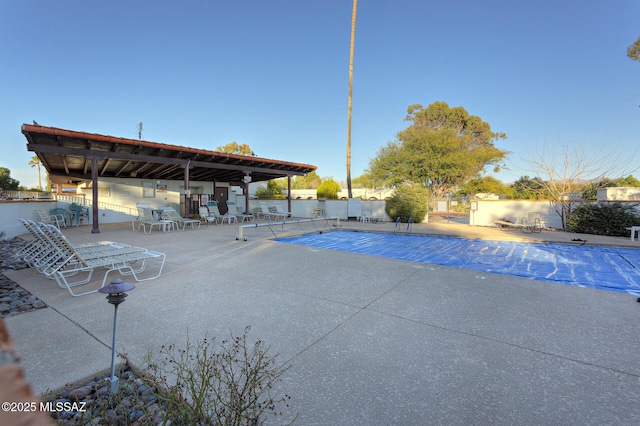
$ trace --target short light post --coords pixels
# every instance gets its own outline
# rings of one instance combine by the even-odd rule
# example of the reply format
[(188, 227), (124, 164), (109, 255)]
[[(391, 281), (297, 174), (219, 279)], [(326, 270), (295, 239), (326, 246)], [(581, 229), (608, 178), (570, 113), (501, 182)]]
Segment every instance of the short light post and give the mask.
[(108, 285), (99, 289), (98, 292), (108, 295), (106, 298), (109, 303), (114, 305), (115, 309), (114, 313), (113, 334), (112, 347), (111, 364), (110, 389), (110, 393), (114, 393), (117, 392), (119, 385), (118, 379), (115, 375), (115, 361), (116, 349), (117, 327), (118, 305), (124, 302), (127, 296), (126, 291), (134, 290), (135, 286), (120, 279), (115, 279)]

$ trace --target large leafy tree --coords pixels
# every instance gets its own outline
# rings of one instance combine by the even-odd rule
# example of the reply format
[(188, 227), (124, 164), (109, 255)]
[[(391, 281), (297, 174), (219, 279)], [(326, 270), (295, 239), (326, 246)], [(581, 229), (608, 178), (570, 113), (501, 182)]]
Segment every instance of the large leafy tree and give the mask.
[(511, 196), (513, 191), (510, 187), (508, 187), (501, 181), (492, 176), (484, 176), (479, 178), (473, 179), (463, 185), (456, 193), (457, 196), (473, 196), (478, 193), (488, 193), (507, 196)]
[(428, 189), (433, 196), (440, 197), (449, 192), (454, 191), (467, 181), (480, 176), (483, 170), (488, 166), (493, 166), (493, 171), (499, 171), (508, 152), (493, 146), (498, 139), (506, 139), (506, 134), (493, 132), (488, 124), (479, 117), (471, 115), (462, 107), (450, 108), (446, 102), (435, 102), (425, 108), (421, 105), (410, 105), (405, 120), (412, 123), (408, 128), (398, 133), (398, 140), (389, 143), (378, 151), (377, 155), (370, 163), (370, 172), (376, 180), (382, 180), (388, 185), (403, 182), (422, 185)]
[(292, 189), (315, 189), (321, 184), (322, 180), (314, 170), (304, 176), (295, 176), (292, 180)]
[(627, 54), (629, 58), (635, 61), (640, 61), (640, 36), (636, 41), (627, 48)]
[(528, 176), (521, 176), (517, 181), (513, 183), (511, 187), (512, 197), (515, 199), (522, 199), (537, 200), (547, 198), (543, 190), (544, 186), (544, 182), (538, 177), (531, 178)]
[(4, 167), (0, 167), (0, 189), (5, 190), (14, 190), (14, 191), (19, 189), (20, 185), (19, 181), (15, 179), (10, 177), (10, 170)]
[(216, 151), (227, 153), (242, 155), (247, 156), (257, 156), (252, 150), (250, 146), (246, 144), (239, 144), (234, 141), (230, 143), (223, 146), (216, 147)]

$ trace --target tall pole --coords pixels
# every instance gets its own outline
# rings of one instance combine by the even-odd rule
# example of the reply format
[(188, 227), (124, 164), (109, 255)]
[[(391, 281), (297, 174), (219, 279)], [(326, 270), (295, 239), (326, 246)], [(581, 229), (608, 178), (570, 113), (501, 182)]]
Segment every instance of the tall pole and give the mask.
[(351, 171), (351, 132), (352, 110), (353, 73), (354, 48), (355, 42), (356, 17), (357, 13), (357, 0), (353, 0), (352, 21), (351, 30), (350, 51), (349, 74), (349, 84), (348, 107), (347, 142), (347, 155), (346, 159), (347, 177), (348, 198), (352, 198)]

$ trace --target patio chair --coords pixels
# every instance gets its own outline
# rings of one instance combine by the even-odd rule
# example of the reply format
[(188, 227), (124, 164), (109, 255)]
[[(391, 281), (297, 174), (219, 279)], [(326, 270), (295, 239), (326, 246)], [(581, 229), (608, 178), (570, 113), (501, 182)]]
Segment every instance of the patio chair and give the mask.
[(254, 215), (249, 215), (243, 214), (239, 212), (236, 203), (233, 201), (227, 201), (228, 212), (226, 213), (233, 215), (234, 215), (239, 221), (240, 219), (243, 224), (245, 220), (248, 221), (254, 221), (255, 217)]
[(76, 222), (76, 226), (79, 226), (80, 222), (81, 224), (86, 217), (87, 223), (89, 223), (89, 209), (76, 203), (71, 203), (69, 207), (69, 208), (73, 213)]
[(281, 202), (276, 201), (274, 203), (277, 214), (282, 215), (284, 215), (285, 218), (288, 218), (292, 216), (292, 213), (288, 211), (285, 211), (281, 203)]
[[(166, 254), (147, 250), (140, 247), (113, 244), (103, 250), (96, 250), (84, 253), (73, 246), (59, 230), (51, 225), (42, 224), (41, 229), (43, 233), (60, 256), (58, 260), (47, 267), (43, 272), (46, 276), (54, 279), (59, 287), (67, 289), (72, 296), (80, 296), (96, 292), (105, 285), (111, 272), (116, 271), (124, 276), (131, 276), (139, 282), (155, 279), (161, 275), (166, 258)], [(90, 282), (96, 270), (106, 270), (99, 288), (79, 293), (74, 293), (73, 288)], [(150, 260), (160, 261), (157, 274), (150, 277), (142, 278), (138, 275), (145, 271)], [(76, 277), (75, 281), (69, 281), (69, 277)]]
[(214, 216), (216, 219), (220, 220), (220, 223), (224, 224), (225, 220), (230, 224), (233, 222), (238, 223), (236, 216), (229, 214), (229, 212), (225, 213), (224, 215), (220, 213), (217, 202), (213, 201), (209, 201), (207, 204), (207, 208), (209, 209), (210, 215)]
[(195, 225), (197, 224), (199, 229), (201, 224), (200, 220), (192, 219), (188, 219), (184, 218), (178, 214), (176, 210), (172, 208), (168, 208), (163, 210), (161, 214), (161, 218), (167, 220), (171, 220), (174, 224), (178, 230), (185, 230), (187, 225), (191, 225), (192, 229), (195, 229)]
[(317, 207), (313, 208), (312, 213), (312, 218), (319, 218), (324, 217), (326, 200), (323, 199), (319, 199), (318, 202)]
[(211, 215), (211, 214), (207, 206), (200, 206), (199, 209), (199, 213), (201, 222), (204, 221), (204, 222), (208, 227), (208, 224), (213, 222), (213, 223), (217, 225), (218, 224), (218, 220), (215, 216)]
[(370, 211), (362, 210), (359, 219), (362, 223), (374, 222), (375, 220)]
[(56, 227), (60, 228), (61, 224), (65, 227), (64, 218), (62, 215), (54, 215), (48, 214), (42, 210), (36, 210), (37, 217), (44, 223), (55, 225)]
[[(145, 234), (150, 234), (154, 227), (161, 229), (165, 232), (173, 228), (173, 221), (169, 220), (163, 219), (158, 220), (154, 218), (151, 208), (146, 205), (137, 205), (138, 213), (138, 217), (132, 221), (132, 226), (133, 230), (138, 231), (141, 226)], [(146, 226), (149, 225), (149, 231), (147, 232)], [(136, 229), (135, 222), (139, 222)]]
[(270, 210), (266, 201), (261, 201), (259, 202), (260, 206), (260, 211), (259, 216), (260, 216), (265, 219), (269, 220), (273, 219), (275, 220), (280, 219), (284, 220), (286, 218), (286, 214), (280, 214), (276, 212), (274, 212)]
[(70, 227), (72, 224), (73, 214), (70, 212), (62, 208), (55, 208), (50, 210), (50, 214), (58, 217), (62, 216), (65, 229), (67, 226), (67, 222)]

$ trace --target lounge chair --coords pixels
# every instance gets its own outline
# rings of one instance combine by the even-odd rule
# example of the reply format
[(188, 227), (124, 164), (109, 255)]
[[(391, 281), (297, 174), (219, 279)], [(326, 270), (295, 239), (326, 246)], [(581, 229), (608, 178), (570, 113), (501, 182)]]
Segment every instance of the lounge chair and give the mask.
[(176, 210), (172, 208), (164, 209), (161, 214), (161, 218), (167, 220), (171, 220), (174, 224), (178, 230), (185, 230), (187, 225), (191, 225), (192, 229), (195, 229), (195, 225), (197, 224), (199, 229), (201, 224), (200, 220), (192, 219), (188, 219), (184, 218), (178, 214)]
[(271, 211), (268, 206), (267, 202), (263, 201), (259, 201), (260, 207), (260, 211), (259, 216), (260, 216), (265, 219), (269, 220), (273, 219), (274, 220), (282, 219), (282, 220), (286, 219), (286, 214), (281, 214), (274, 211)]
[(41, 222), (54, 225), (59, 228), (62, 226), (66, 227), (65, 221), (63, 215), (54, 215), (48, 214), (42, 210), (36, 210), (37, 217)]
[[(161, 229), (165, 232), (173, 228), (173, 221), (171, 220), (162, 219), (158, 220), (154, 218), (152, 211), (150, 206), (144, 205), (138, 205), (138, 217), (132, 221), (132, 226), (133, 230), (138, 231), (141, 226), (145, 234), (150, 234), (154, 227)], [(146, 226), (149, 225), (149, 231), (147, 232)], [(138, 223), (137, 228), (135, 225), (136, 221)]]
[(227, 201), (228, 212), (226, 213), (236, 216), (236, 218), (242, 222), (242, 224), (245, 220), (248, 221), (254, 221), (255, 217), (254, 215), (246, 215), (239, 212), (237, 206), (234, 201)]
[(220, 213), (217, 202), (215, 201), (209, 201), (207, 206), (211, 215), (215, 217), (218, 220), (220, 220), (220, 223), (224, 224), (225, 220), (230, 224), (233, 222), (238, 223), (237, 217), (228, 213), (227, 211), (224, 215)]
[(284, 215), (285, 218), (288, 218), (292, 216), (292, 213), (288, 211), (285, 211), (281, 203), (277, 201), (273, 203), (275, 204), (276, 213), (280, 215)]
[[(116, 271), (125, 276), (131, 275), (138, 282), (154, 279), (161, 275), (166, 258), (166, 254), (145, 250), (141, 248), (137, 251), (124, 250), (120, 253), (113, 251), (101, 254), (97, 253), (91, 256), (81, 254), (62, 236), (65, 243), (60, 245), (60, 250), (66, 257), (52, 270), (46, 271), (46, 275), (53, 277), (59, 286), (68, 290), (72, 296), (79, 296), (99, 291), (95, 289), (76, 294), (71, 288), (89, 283), (96, 269), (106, 270), (100, 288), (104, 287), (111, 272)], [(156, 275), (142, 279), (137, 275), (144, 272), (150, 259), (156, 259), (161, 262)], [(71, 282), (67, 279), (82, 273), (86, 273), (86, 277)], [(135, 263), (140, 265), (134, 269)]]
[[(79, 296), (99, 291), (95, 289), (79, 293), (74, 292), (72, 288), (89, 283), (96, 269), (106, 270), (100, 288), (104, 286), (111, 272), (117, 271), (122, 275), (132, 275), (137, 282), (146, 281), (160, 276), (167, 256), (162, 253), (150, 251), (144, 248), (110, 242), (93, 243), (77, 246), (71, 245), (64, 235), (53, 225), (41, 223), (35, 224), (26, 220), (22, 220), (29, 231), (33, 232), (38, 245), (43, 249), (37, 257), (38, 271), (42, 273), (48, 278), (53, 279), (62, 288), (66, 288), (72, 296)], [(145, 271), (149, 262), (154, 259), (160, 262), (158, 273), (150, 277), (142, 278), (138, 275)], [(82, 278), (69, 281), (70, 276), (77, 278), (78, 274)]]
[(218, 220), (215, 216), (211, 215), (209, 209), (205, 206), (200, 206), (199, 209), (200, 220), (205, 222), (205, 223), (208, 227), (208, 224), (212, 222), (217, 225), (218, 224)]
[(519, 222), (514, 221), (504, 220), (494, 220), (494, 224), (495, 224), (503, 228), (508, 228), (522, 230), (520, 231), (533, 233), (538, 232), (542, 232), (543, 228), (539, 213), (530, 212), (527, 217), (522, 217)]

